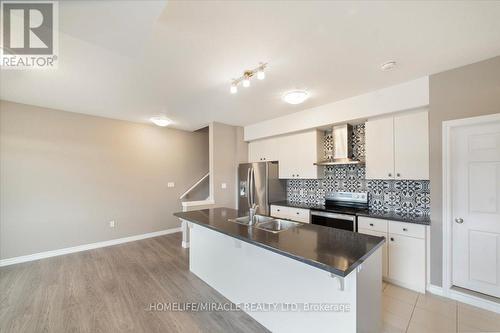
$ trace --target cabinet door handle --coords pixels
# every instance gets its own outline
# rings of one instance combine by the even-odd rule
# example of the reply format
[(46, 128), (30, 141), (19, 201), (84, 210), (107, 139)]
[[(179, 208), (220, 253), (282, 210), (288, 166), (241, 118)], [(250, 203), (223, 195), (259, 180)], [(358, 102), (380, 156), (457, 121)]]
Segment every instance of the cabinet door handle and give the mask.
[(407, 228), (403, 228), (403, 232), (404, 230), (405, 232), (409, 230)]
[(280, 210), (281, 209), (277, 209), (278, 213)]
[(299, 215), (299, 212), (296, 212), (297, 215)]
[(372, 223), (368, 224), (373, 227), (375, 225)]
[(392, 241), (394, 241), (394, 238), (392, 237), (389, 239)]
[(398, 177), (401, 177), (401, 174), (399, 173), (398, 172), (396, 176)]
[(392, 173), (388, 173), (388, 177), (392, 177)]
[(461, 224), (465, 221), (461, 218), (459, 217), (455, 219), (455, 222), (459, 224)]

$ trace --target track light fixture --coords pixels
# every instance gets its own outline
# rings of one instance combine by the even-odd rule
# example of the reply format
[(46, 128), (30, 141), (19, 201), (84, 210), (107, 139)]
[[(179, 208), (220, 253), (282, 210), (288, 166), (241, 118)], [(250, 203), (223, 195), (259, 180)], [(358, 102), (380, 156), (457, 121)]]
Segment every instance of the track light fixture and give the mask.
[(261, 80), (265, 79), (265, 68), (267, 67), (267, 63), (263, 63), (261, 62), (258, 67), (255, 68), (251, 70), (246, 70), (241, 77), (232, 80), (231, 86), (230, 89), (230, 93), (234, 94), (237, 93), (238, 89), (238, 85), (241, 83), (244, 88), (245, 86), (245, 88), (250, 86), (250, 80), (253, 76), (257, 76), (258, 79)]

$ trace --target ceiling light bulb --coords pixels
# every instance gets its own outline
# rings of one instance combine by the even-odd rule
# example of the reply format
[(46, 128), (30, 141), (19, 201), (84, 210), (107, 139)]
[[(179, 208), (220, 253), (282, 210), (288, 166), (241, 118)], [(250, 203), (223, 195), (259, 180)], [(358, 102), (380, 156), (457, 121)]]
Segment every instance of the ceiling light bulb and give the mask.
[(237, 93), (237, 88), (236, 84), (232, 84), (230, 88), (230, 93), (233, 94)]
[(250, 81), (248, 77), (245, 77), (242, 82), (243, 87), (245, 87), (245, 88), (250, 86)]
[(161, 127), (165, 127), (172, 123), (172, 121), (164, 116), (154, 116), (156, 117), (151, 117), (150, 120), (152, 122), (156, 125)]
[(265, 79), (265, 75), (264, 68), (261, 67), (258, 71), (257, 73), (257, 77), (260, 81), (261, 80)]
[(293, 105), (302, 103), (309, 97), (309, 93), (307, 91), (303, 90), (293, 90), (295, 91), (290, 91), (285, 93), (282, 97), (283, 101), (287, 102), (285, 103), (293, 104)]

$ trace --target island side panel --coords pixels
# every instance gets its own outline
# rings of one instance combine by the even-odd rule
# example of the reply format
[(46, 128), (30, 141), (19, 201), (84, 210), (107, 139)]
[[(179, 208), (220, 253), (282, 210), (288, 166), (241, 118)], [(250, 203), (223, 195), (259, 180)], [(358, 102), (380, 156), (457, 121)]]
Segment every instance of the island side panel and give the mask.
[(382, 247), (380, 247), (366, 260), (358, 267), (357, 278), (357, 333), (372, 333), (381, 332), (382, 326)]
[(328, 272), (287, 257), (195, 224), (191, 224), (190, 233), (190, 270), (233, 303), (245, 303), (338, 304), (349, 304), (350, 312), (260, 312), (244, 311), (273, 332), (356, 332), (356, 270), (344, 278), (344, 291), (339, 290), (339, 282)]

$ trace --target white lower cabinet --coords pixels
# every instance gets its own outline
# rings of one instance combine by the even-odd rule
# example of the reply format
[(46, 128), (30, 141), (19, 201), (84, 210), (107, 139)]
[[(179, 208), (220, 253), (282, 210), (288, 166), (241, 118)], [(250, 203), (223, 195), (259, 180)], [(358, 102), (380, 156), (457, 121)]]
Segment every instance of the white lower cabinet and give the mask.
[(383, 252), (383, 275), (384, 279), (393, 283), (425, 294), (426, 278), (426, 226), (402, 222), (390, 221), (365, 217), (358, 217), (358, 232), (371, 235), (387, 237)]
[(382, 253), (382, 274), (383, 278), (387, 278), (388, 276), (388, 253), (387, 249), (388, 247), (387, 238), (387, 234), (383, 232), (375, 231), (372, 230), (359, 228), (358, 231), (359, 233), (371, 235), (381, 237), (385, 237), (387, 242), (383, 244)]
[(393, 234), (389, 234), (388, 257), (389, 264), (388, 275), (388, 279), (392, 282), (399, 284), (404, 287), (425, 293), (425, 266), (425, 240), (417, 238)]
[(287, 219), (304, 223), (310, 223), (310, 210), (308, 209), (298, 208), (283, 206), (271, 205), (271, 216), (276, 218)]

